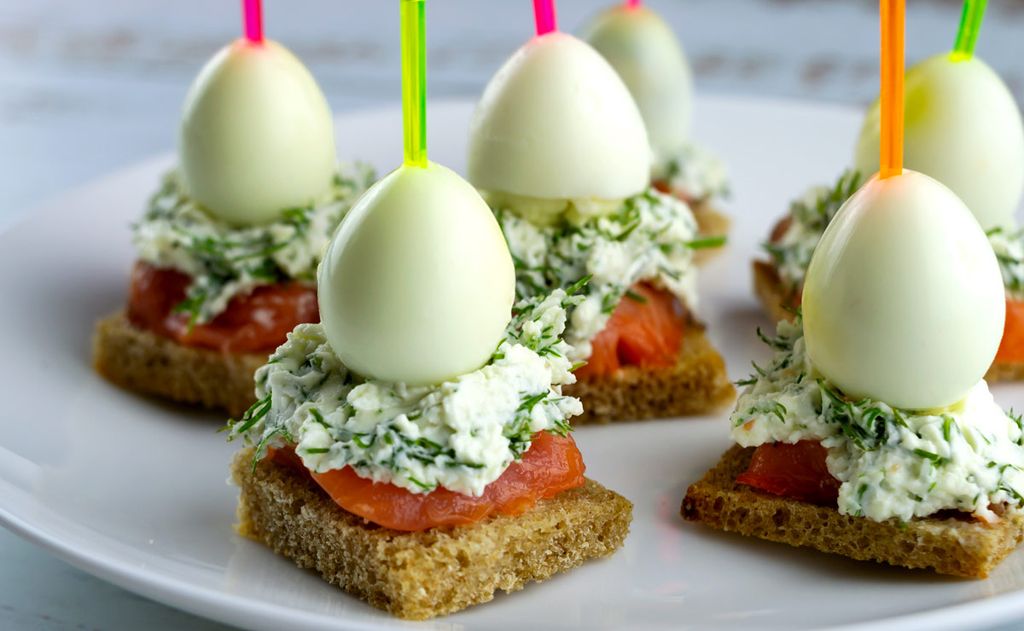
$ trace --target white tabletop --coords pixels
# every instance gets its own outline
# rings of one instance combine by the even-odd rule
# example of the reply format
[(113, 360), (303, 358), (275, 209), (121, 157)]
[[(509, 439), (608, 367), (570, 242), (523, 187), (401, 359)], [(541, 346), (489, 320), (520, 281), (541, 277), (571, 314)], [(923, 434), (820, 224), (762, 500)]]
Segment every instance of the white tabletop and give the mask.
[[(94, 0), (89, 2), (0, 0), (0, 229), (44, 199), (114, 169), (173, 148), (179, 109), (187, 86), (197, 69), (217, 48), (239, 33), (238, 2), (191, 0)], [(836, 0), (816, 3), (775, 0), (649, 0), (680, 33), (695, 72), (698, 90), (863, 104), (874, 98), (877, 82), (877, 3), (864, 0)], [(399, 100), (397, 2), (384, 0), (265, 0), (266, 34), (290, 46), (312, 69), (336, 112)], [(224, 627), (154, 603), (86, 575), (0, 529), (0, 629), (215, 629)], [(431, 96), (476, 95), (498, 64), (532, 32), (528, 0), (432, 0), (428, 5), (429, 87)], [(1019, 101), (1024, 102), (1024, 0), (992, 0), (977, 52), (1006, 79)], [(951, 46), (960, 9), (956, 0), (914, 0), (908, 8), (908, 60), (917, 60)], [(561, 0), (558, 13), (563, 30), (578, 30), (607, 0)]]

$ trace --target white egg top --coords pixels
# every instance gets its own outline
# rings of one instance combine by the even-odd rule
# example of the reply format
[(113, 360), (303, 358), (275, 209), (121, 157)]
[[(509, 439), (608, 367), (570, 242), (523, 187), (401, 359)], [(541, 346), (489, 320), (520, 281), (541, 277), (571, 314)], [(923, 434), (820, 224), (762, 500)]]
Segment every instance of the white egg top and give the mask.
[(602, 12), (587, 29), (584, 37), (612, 66), (624, 81), (640, 110), (657, 163), (668, 161), (683, 147), (689, 137), (692, 115), (692, 78), (682, 47), (671, 28), (651, 8), (617, 5)]
[[(612, 67), (587, 44), (567, 34), (555, 32), (528, 41), (502, 67), (486, 87), (471, 124), (467, 173), (472, 184), (485, 193), (505, 195), (505, 199), (569, 200), (580, 207), (592, 206), (595, 201), (620, 200), (642, 192), (648, 186), (651, 164), (650, 151), (642, 117), (626, 86)], [(565, 203), (554, 206), (553, 213), (565, 209)], [(617, 204), (605, 204), (606, 210), (614, 210)]]
[[(831, 186), (816, 185), (811, 187), (790, 204), (784, 228), (763, 246), (773, 264), (785, 291), (795, 298), (800, 293), (812, 254), (825, 229), (845, 201), (856, 191), (863, 179), (854, 170), (843, 173)], [(1024, 229), (1010, 230), (998, 227), (987, 230), (986, 234), (998, 261), (1007, 298), (1024, 301)]]
[(266, 224), (280, 218), (283, 210), (318, 203), (330, 189), (336, 162), (332, 116), (325, 98), (308, 70), (292, 53), (272, 40), (258, 43), (239, 40), (220, 50), (200, 71), (185, 99), (179, 141), (182, 181), (189, 196), (218, 219), (234, 225)]
[(992, 247), (971, 212), (947, 187), (927, 176), (907, 170), (901, 176), (870, 180), (846, 202), (825, 231), (812, 257), (803, 289), (804, 330), (809, 358), (828, 379), (850, 397), (869, 397), (895, 407), (919, 410), (942, 408), (959, 402), (988, 370), (1001, 340), (1005, 313), (1003, 283)]
[[(1019, 107), (1007, 87), (993, 70), (979, 58), (959, 59), (944, 52), (919, 63), (906, 73), (905, 98), (905, 165), (937, 179), (950, 188), (961, 198), (986, 230), (995, 227), (1012, 228), (1015, 224), (1014, 217), (1024, 192), (1024, 128)], [(868, 112), (856, 147), (855, 166), (866, 178), (878, 171), (879, 161), (879, 106), (877, 101)]]
[(515, 294), (515, 275), (512, 259), (494, 215), (472, 186), (448, 168), (432, 163), (425, 167), (402, 166), (372, 186), (354, 206), (341, 223), (327, 249), (319, 269), (318, 294), (326, 337), (344, 365), (365, 377), (417, 385), (434, 384), (480, 368), (492, 354), (510, 318)]

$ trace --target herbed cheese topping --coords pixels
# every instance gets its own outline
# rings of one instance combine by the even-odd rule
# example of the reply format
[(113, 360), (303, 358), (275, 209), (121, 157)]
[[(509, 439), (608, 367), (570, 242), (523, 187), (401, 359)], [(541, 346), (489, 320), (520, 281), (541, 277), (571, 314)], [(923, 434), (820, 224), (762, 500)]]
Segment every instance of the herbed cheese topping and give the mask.
[(992, 507), (1024, 504), (1024, 441), (1021, 417), (1006, 414), (994, 401), (984, 381), (980, 381), (960, 404), (940, 411), (913, 411), (896, 409), (876, 400), (850, 400), (816, 371), (805, 353), (802, 323), (779, 322), (777, 337), (760, 336), (776, 353), (767, 368), (755, 366), (756, 374), (744, 383), (748, 386), (739, 398), (731, 419), (733, 441), (747, 447), (773, 442), (794, 443), (804, 440), (818, 440), (828, 451), (827, 465), (831, 474), (841, 482), (838, 500), (839, 513), (862, 516), (878, 521), (894, 518), (904, 522), (948, 509), (964, 511), (986, 520), (996, 519)]
[(791, 203), (788, 216), (789, 224), (778, 241), (765, 243), (763, 247), (768, 252), (785, 287), (792, 291), (799, 291), (815, 248), (826, 228), (843, 204), (862, 185), (862, 178), (857, 171), (848, 171), (843, 173), (832, 187), (816, 186), (809, 189), (803, 196)]
[[(814, 250), (828, 225), (843, 204), (863, 183), (863, 179), (857, 171), (847, 171), (842, 174), (832, 187), (814, 186), (790, 205), (788, 217), (789, 222), (779, 241), (763, 243), (763, 247), (770, 257), (785, 288), (791, 292), (800, 292)], [(987, 235), (997, 257), (1008, 297), (1024, 301), (1024, 230), (1007, 231), (1001, 228), (993, 228)]]
[(693, 261), (693, 249), (721, 244), (722, 239), (697, 239), (697, 226), (689, 207), (674, 197), (650, 189), (642, 194), (626, 199), (615, 212), (574, 224), (567, 221), (551, 226), (539, 226), (506, 209), (497, 208), (495, 212), (506, 238), (516, 266), (517, 295), (523, 297), (542, 296), (557, 288), (569, 287), (589, 278), (583, 301), (572, 309), (565, 337), (571, 348), (569, 358), (575, 361), (584, 360), (591, 355), (591, 341), (605, 326), (619, 302), (636, 282), (649, 281), (672, 292), (683, 304), (692, 309), (696, 306), (696, 267)]
[(159, 267), (172, 268), (193, 277), (185, 300), (178, 309), (191, 315), (192, 322), (205, 323), (220, 314), (234, 296), (250, 293), (256, 287), (288, 280), (315, 282), (317, 265), (330, 238), (341, 219), (358, 197), (374, 181), (374, 172), (368, 165), (358, 164), (340, 166), (328, 195), (316, 204), (283, 210), (281, 219), (268, 224), (248, 227), (233, 227), (212, 217), (186, 195), (177, 172), (168, 172), (142, 219), (133, 226), (133, 241), (140, 259)]
[(686, 142), (674, 154), (657, 162), (652, 170), (652, 180), (667, 182), (671, 189), (682, 191), (690, 198), (699, 201), (728, 196), (729, 192), (728, 172), (723, 161), (699, 145)]
[(998, 260), (1007, 295), (1016, 300), (1024, 300), (1024, 230), (1007, 231), (999, 227), (988, 230), (987, 235)]
[(255, 375), (257, 402), (242, 419), (230, 423), (231, 434), (258, 444), (257, 459), (262, 457), (267, 446), (293, 444), (304, 464), (312, 471), (323, 472), (350, 466), (361, 477), (395, 485), (415, 493), (426, 493), (440, 486), (462, 494), (478, 496), (530, 447), (533, 434), (547, 430), (564, 436), (571, 430), (568, 419), (583, 412), (579, 399), (561, 395), (561, 385), (574, 383), (568, 345), (560, 337), (566, 324), (566, 308), (580, 299), (559, 289), (551, 294), (518, 303), (504, 338), (486, 366), (438, 385), (419, 386), (365, 379), (350, 372), (328, 345), (321, 324), (300, 324)]

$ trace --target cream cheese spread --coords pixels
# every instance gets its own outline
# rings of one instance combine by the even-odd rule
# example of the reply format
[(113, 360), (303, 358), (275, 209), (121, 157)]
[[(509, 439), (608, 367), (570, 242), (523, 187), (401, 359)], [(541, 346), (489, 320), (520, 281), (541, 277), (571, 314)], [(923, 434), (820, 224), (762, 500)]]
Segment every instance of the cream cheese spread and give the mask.
[(328, 345), (321, 324), (300, 324), (255, 374), (257, 402), (241, 420), (231, 422), (231, 434), (258, 444), (257, 458), (262, 457), (266, 447), (291, 443), (307, 468), (317, 473), (350, 466), (361, 477), (395, 485), (414, 493), (426, 493), (439, 487), (477, 497), (530, 447), (533, 434), (545, 430), (564, 435), (570, 431), (569, 418), (582, 413), (580, 400), (560, 394), (562, 385), (574, 383), (568, 345), (560, 338), (566, 326), (566, 309), (581, 299), (558, 289), (547, 296), (531, 298), (516, 305), (515, 314), (493, 356), (484, 367), (437, 385), (417, 386), (362, 378), (347, 369)]
[(1024, 230), (1014, 230), (1010, 231), (997, 226), (986, 233), (996, 255), (999, 265), (1007, 295), (1014, 300), (1024, 300)]
[(829, 223), (844, 203), (863, 183), (860, 174), (854, 171), (843, 173), (833, 186), (813, 186), (790, 205), (786, 228), (777, 239), (762, 245), (771, 257), (780, 278), (787, 289), (798, 291), (802, 284), (814, 250)]
[(941, 410), (916, 411), (897, 409), (877, 400), (849, 400), (814, 368), (805, 352), (801, 322), (779, 322), (776, 337), (761, 336), (775, 353), (767, 367), (755, 366), (756, 374), (746, 381), (731, 418), (731, 436), (739, 445), (750, 447), (772, 442), (795, 443), (804, 440), (820, 441), (828, 452), (828, 471), (841, 483), (837, 507), (842, 514), (864, 516), (877, 521), (893, 518), (904, 522), (948, 509), (970, 513), (983, 520), (995, 520), (999, 505), (1020, 506), (1024, 500), (1024, 453), (1021, 418), (1004, 412), (995, 402), (984, 380), (975, 385), (961, 402)]
[(147, 212), (133, 227), (133, 243), (140, 259), (159, 267), (175, 269), (192, 277), (186, 299), (178, 309), (190, 314), (193, 323), (206, 323), (224, 310), (233, 297), (249, 293), (256, 287), (288, 280), (315, 282), (317, 268), (325, 247), (338, 224), (351, 205), (374, 180), (374, 172), (367, 164), (340, 165), (327, 196), (316, 204), (283, 210), (279, 219), (270, 223), (244, 227), (234, 227), (213, 217), (186, 195), (178, 171), (172, 171), (165, 176), (160, 189), (151, 199)]
[(657, 161), (652, 169), (652, 180), (656, 182), (666, 182), (670, 189), (679, 191), (695, 201), (700, 201), (728, 196), (729, 192), (729, 182), (728, 173), (723, 161), (699, 145), (692, 143), (684, 143), (675, 151)]
[(587, 278), (583, 302), (571, 309), (565, 339), (572, 347), (570, 358), (575, 361), (584, 360), (591, 355), (591, 341), (604, 328), (616, 307), (632, 285), (640, 281), (648, 281), (671, 292), (692, 311), (697, 305), (696, 284), (697, 271), (693, 258), (694, 249), (708, 245), (720, 245), (721, 239), (698, 240), (696, 222), (688, 206), (677, 198), (650, 190), (627, 199), (613, 213), (587, 219), (580, 223), (565, 221), (557, 225), (537, 225), (506, 209), (495, 207), (495, 213), (504, 233), (516, 266), (517, 295), (528, 297), (543, 295), (559, 287), (569, 287)]

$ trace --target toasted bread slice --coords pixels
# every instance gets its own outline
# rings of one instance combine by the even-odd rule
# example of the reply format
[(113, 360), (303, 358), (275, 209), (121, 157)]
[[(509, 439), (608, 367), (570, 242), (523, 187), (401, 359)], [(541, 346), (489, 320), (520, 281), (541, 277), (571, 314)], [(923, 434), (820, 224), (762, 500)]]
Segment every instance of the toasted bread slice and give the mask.
[(775, 266), (764, 260), (755, 260), (752, 264), (754, 290), (766, 313), (773, 321), (792, 320), (795, 312), (788, 307), (793, 303), (782, 283)]
[[(715, 237), (728, 235), (731, 225), (731, 219), (712, 205), (708, 199), (690, 204), (690, 207), (698, 226), (698, 233), (700, 237)], [(723, 251), (724, 247), (699, 249), (695, 253), (695, 260), (698, 264), (702, 264), (713, 258)]]
[[(752, 266), (755, 292), (759, 299), (766, 313), (775, 321), (786, 319), (791, 320), (794, 316), (794, 312), (785, 306), (791, 303), (774, 266), (765, 261), (755, 260)], [(1005, 381), (1019, 381), (1024, 380), (1024, 362), (1009, 362), (997, 360), (990, 367), (985, 376), (986, 380), (990, 382)]]
[(698, 226), (698, 231), (701, 236), (709, 237), (727, 235), (731, 226), (731, 219), (726, 215), (720, 211), (708, 200), (704, 200), (690, 204), (690, 207)]
[(584, 409), (583, 414), (572, 419), (574, 425), (638, 420), (708, 413), (719, 409), (734, 399), (736, 390), (728, 378), (723, 359), (707, 338), (701, 325), (694, 323), (687, 327), (677, 364), (669, 368), (644, 368), (632, 366), (623, 368), (611, 375), (581, 379), (577, 383), (563, 388), (564, 393), (581, 399)]
[(437, 528), (421, 532), (401, 532), (373, 525), (339, 507), (306, 475), (266, 459), (252, 467), (253, 450), (249, 447), (237, 454), (232, 466), (232, 478), (241, 490), (238, 508), (238, 533), (264, 544), (303, 568), (315, 570), (327, 581), (381, 609), (402, 618), (419, 620), (447, 614), (493, 599), (496, 590), (518, 591), (531, 581), (540, 581), (591, 559), (608, 556), (622, 545), (632, 518), (632, 503), (589, 479), (584, 486), (539, 502), (533, 509), (519, 516), (495, 516), (469, 526)]
[(895, 520), (879, 522), (862, 517), (843, 515), (834, 507), (825, 507), (763, 493), (734, 481), (748, 467), (754, 448), (733, 446), (700, 481), (690, 486), (682, 503), (682, 516), (687, 520), (701, 522), (713, 528), (800, 547), (807, 547), (856, 559), (912, 568), (931, 569), (939, 573), (971, 578), (983, 578), (1024, 540), (1024, 514), (1017, 510), (1007, 511), (998, 522), (991, 524), (954, 517), (917, 518), (903, 525)]
[(174, 341), (133, 326), (121, 312), (100, 320), (95, 327), (93, 342), (93, 361), (96, 371), (113, 383), (126, 389), (175, 401), (223, 410), (235, 418), (244, 413), (255, 400), (253, 377), (256, 370), (266, 362), (267, 355), (255, 353), (227, 354), (207, 349), (183, 346)]
[[(131, 325), (121, 312), (97, 322), (93, 342), (93, 358), (95, 369), (111, 382), (126, 389), (175, 401), (224, 410), (229, 416), (238, 417), (255, 401), (253, 374), (267, 360), (264, 354), (226, 354), (206, 349), (188, 347)], [(650, 371), (629, 367), (612, 376), (587, 380), (565, 388), (568, 394), (583, 397), (586, 410), (576, 423), (604, 423), (617, 420), (696, 414), (715, 410), (731, 400), (735, 393), (726, 375), (723, 360), (698, 327), (687, 330), (678, 364), (673, 368)]]
[(990, 367), (985, 376), (986, 381), (992, 382), (1005, 381), (1020, 381), (1024, 380), (1024, 362), (1008, 362), (997, 360)]

